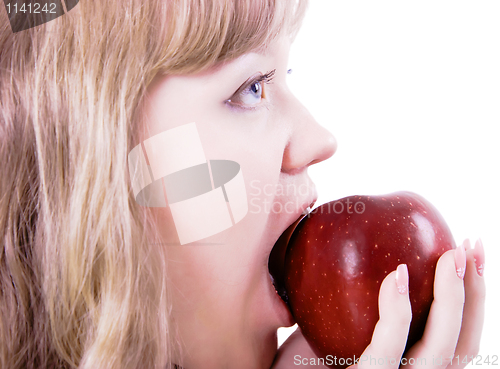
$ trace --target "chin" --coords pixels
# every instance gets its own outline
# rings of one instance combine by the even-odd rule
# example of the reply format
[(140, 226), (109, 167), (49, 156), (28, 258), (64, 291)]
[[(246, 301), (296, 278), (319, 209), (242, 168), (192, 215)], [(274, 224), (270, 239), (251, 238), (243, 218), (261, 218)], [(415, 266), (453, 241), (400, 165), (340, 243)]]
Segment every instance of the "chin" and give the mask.
[[(277, 332), (275, 330), (269, 332), (257, 340), (255, 340), (253, 344), (249, 344), (246, 348), (245, 354), (237, 355), (236, 359), (238, 363), (237, 367), (241, 369), (268, 369), (271, 367), (277, 353)], [(249, 359), (245, 362), (239, 360), (245, 356)], [(251, 350), (247, 349), (251, 347)]]

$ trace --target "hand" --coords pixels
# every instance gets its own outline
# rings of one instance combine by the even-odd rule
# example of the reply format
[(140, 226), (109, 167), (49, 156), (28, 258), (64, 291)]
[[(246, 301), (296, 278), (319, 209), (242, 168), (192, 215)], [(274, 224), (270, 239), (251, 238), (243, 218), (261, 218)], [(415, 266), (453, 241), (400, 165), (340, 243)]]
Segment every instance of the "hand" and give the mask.
[[(434, 299), (423, 337), (403, 356), (412, 315), (408, 292), (400, 293), (397, 287), (408, 280), (407, 269), (403, 266), (398, 267), (398, 285), (396, 282), (396, 271), (389, 274), (382, 283), (379, 294), (379, 312), (380, 318), (375, 328), (370, 345), (366, 348), (361, 357), (368, 359), (348, 368), (353, 369), (394, 369), (400, 366), (430, 369), (438, 368), (461, 369), (478, 353), (484, 317), (485, 284), (482, 276), (484, 263), (484, 252), (480, 239), (476, 243), (475, 248), (471, 249), (470, 242), (465, 240), (462, 248), (451, 250), (442, 255), (437, 264), (434, 285)], [(272, 368), (277, 369), (293, 367), (302, 367), (295, 358), (317, 358), (303, 336), (299, 327), (280, 348)], [(464, 280), (457, 275), (456, 256), (460, 265), (460, 256), (466, 260)], [(370, 358), (376, 361), (380, 358), (385, 364), (370, 365)], [(324, 366), (315, 366), (315, 368), (328, 368)]]
[[(396, 287), (396, 272), (390, 273), (383, 281), (379, 295), (379, 310), (380, 318), (377, 324), (370, 344), (363, 353), (365, 360), (361, 360), (356, 366), (364, 368), (368, 367), (390, 369), (399, 367), (401, 362), (404, 367), (421, 368), (464, 368), (478, 353), (484, 317), (485, 285), (482, 275), (484, 263), (484, 253), (481, 241), (477, 241), (474, 250), (467, 239), (463, 245), (455, 250), (451, 250), (442, 255), (437, 264), (434, 285), (434, 298), (423, 336), (400, 360), (404, 351), (411, 318), (411, 308), (407, 291), (401, 295)], [(406, 278), (407, 269), (400, 266), (398, 269), (400, 282)], [(379, 359), (385, 363), (370, 365), (370, 358)], [(458, 270), (464, 263), (467, 268)], [(464, 273), (464, 280), (460, 277)]]

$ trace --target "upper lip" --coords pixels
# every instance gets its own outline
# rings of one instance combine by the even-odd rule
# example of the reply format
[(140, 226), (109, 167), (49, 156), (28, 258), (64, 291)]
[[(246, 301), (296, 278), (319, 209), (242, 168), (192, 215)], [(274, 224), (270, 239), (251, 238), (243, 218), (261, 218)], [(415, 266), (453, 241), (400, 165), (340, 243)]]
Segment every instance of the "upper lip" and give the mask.
[(314, 198), (310, 204), (309, 207), (310, 208), (312, 209), (315, 204), (317, 200), (317, 198)]

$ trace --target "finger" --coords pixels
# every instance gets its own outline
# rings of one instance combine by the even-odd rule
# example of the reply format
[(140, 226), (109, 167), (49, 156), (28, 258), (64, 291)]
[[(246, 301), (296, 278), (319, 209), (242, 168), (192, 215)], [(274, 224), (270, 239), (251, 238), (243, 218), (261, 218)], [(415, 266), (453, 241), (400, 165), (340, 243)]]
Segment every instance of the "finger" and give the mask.
[(401, 264), (383, 280), (379, 293), (379, 320), (376, 325), (371, 342), (360, 357), (358, 367), (366, 368), (372, 366), (386, 369), (399, 367), (401, 357), (404, 351), (406, 343), (412, 315), (410, 302), (408, 292), (408, 270), (406, 264)]
[(405, 356), (409, 363), (412, 357), (415, 365), (407, 365), (413, 367), (423, 367), (427, 368), (440, 367), (446, 367), (450, 362), (454, 354), (461, 328), (464, 298), (464, 290), (463, 275), (466, 266), (465, 247), (461, 246), (455, 250), (450, 250), (441, 256), (437, 264), (434, 285), (434, 297), (422, 339), (415, 344)]
[(476, 243), (474, 249), (467, 250), (467, 261), (466, 272), (464, 280), (465, 298), (461, 330), (451, 367), (459, 369), (464, 367), (478, 354), (480, 341), (484, 319), (485, 299), (485, 284), (483, 276), (484, 262), (484, 250), (480, 238)]

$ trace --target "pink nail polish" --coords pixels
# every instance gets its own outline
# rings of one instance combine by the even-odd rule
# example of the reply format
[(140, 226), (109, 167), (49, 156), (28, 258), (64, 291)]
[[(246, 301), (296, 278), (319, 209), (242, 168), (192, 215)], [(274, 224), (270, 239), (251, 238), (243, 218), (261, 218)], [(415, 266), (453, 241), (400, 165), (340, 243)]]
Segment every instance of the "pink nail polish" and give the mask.
[(484, 271), (485, 257), (483, 245), (481, 239), (479, 238), (476, 242), (473, 252), (476, 268), (477, 272), (479, 276), (483, 276)]
[(463, 279), (465, 274), (466, 266), (466, 254), (465, 249), (463, 245), (460, 245), (455, 251), (455, 260), (456, 270), (457, 276), (461, 279)]
[(407, 266), (406, 264), (399, 264), (396, 270), (396, 283), (398, 291), (401, 294), (406, 294), (408, 291), (408, 284), (409, 278)]
[(463, 243), (465, 250), (466, 251), (472, 249), (471, 244), (469, 239), (467, 239), (469, 238), (465, 239)]

